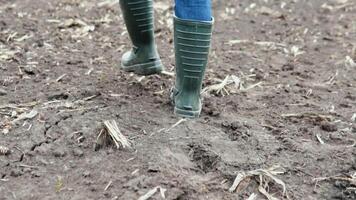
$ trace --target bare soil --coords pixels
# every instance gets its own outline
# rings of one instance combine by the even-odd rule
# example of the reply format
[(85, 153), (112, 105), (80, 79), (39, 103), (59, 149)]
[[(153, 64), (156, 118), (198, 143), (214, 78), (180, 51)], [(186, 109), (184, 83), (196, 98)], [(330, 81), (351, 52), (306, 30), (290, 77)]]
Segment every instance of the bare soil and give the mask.
[[(259, 178), (252, 178), (250, 182), (233, 193), (227, 192), (238, 172), (269, 168), (277, 164), (284, 168), (284, 173), (277, 176), (286, 183), (287, 193), (283, 194), (280, 186), (270, 181), (267, 191), (278, 199), (356, 199), (355, 182), (339, 179), (335, 177), (350, 178), (356, 171), (356, 127), (355, 123), (356, 103), (356, 19), (356, 2), (352, 0), (286, 0), (282, 1), (250, 0), (238, 0), (214, 1), (215, 29), (210, 60), (204, 87), (218, 83), (217, 79), (223, 79), (228, 75), (237, 75), (249, 90), (228, 86), (229, 95), (214, 94), (204, 95), (204, 106), (201, 119), (185, 121), (172, 128), (180, 119), (174, 116), (169, 98), (169, 91), (175, 79), (167, 75), (140, 77), (119, 71), (120, 55), (131, 47), (118, 4), (96, 0), (0, 0), (0, 147), (10, 150), (4, 155), (0, 155), (0, 199), (137, 199), (158, 185), (166, 190), (166, 199), (246, 199), (253, 193), (258, 194), (257, 200), (265, 198), (258, 191)], [(155, 8), (157, 44), (167, 71), (174, 72), (174, 58), (172, 38), (172, 6), (166, 1), (158, 0)], [(103, 120), (115, 119), (122, 132), (133, 142), (133, 150), (118, 150), (113, 147), (94, 148)], [(314, 179), (321, 177), (334, 177), (319, 182)], [(151, 199), (162, 199), (158, 191)], [(23, 115), (32, 111), (35, 116)]]

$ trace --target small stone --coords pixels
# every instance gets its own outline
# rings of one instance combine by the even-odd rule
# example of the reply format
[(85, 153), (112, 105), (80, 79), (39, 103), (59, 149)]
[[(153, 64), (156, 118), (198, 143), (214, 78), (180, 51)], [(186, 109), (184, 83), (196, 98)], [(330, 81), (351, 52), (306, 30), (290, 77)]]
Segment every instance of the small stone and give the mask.
[(161, 171), (159, 166), (155, 163), (149, 163), (149, 165), (147, 171), (147, 172), (152, 173), (157, 173)]
[(45, 155), (49, 153), (50, 153), (51, 145), (49, 144), (44, 143), (41, 145), (36, 147), (34, 151), (37, 153), (42, 154), (40, 155)]
[(24, 168), (23, 171), (25, 173), (29, 173), (33, 171), (33, 169), (29, 168)]
[(5, 136), (6, 135), (9, 133), (9, 129), (6, 129), (6, 128), (2, 130), (2, 132)]
[(210, 115), (214, 117), (216, 117), (220, 116), (221, 113), (219, 112), (221, 111), (215, 110), (214, 109)]
[(91, 173), (90, 175), (90, 171), (84, 171), (82, 175), (84, 176), (82, 177), (87, 177), (85, 178), (90, 177)]
[(221, 123), (222, 127), (228, 128), (230, 124), (228, 123), (230, 122), (225, 121)]
[(89, 186), (93, 184), (93, 181), (89, 180), (85, 180), (83, 181), (84, 185), (85, 185)]
[(338, 130), (337, 126), (335, 125), (337, 124), (333, 124), (328, 122), (323, 122), (320, 127), (322, 130), (329, 132), (334, 132)]
[(5, 89), (1, 89), (0, 87), (0, 96), (4, 96), (7, 95), (7, 91)]
[(41, 175), (40, 172), (36, 171), (32, 171), (31, 173), (31, 177), (33, 178), (37, 178), (42, 176)]
[(234, 130), (241, 129), (242, 127), (241, 123), (238, 121), (234, 121), (236, 122), (232, 122), (231, 125), (231, 129)]
[(352, 133), (356, 133), (356, 125), (354, 125), (351, 127), (351, 131)]
[(294, 65), (289, 63), (285, 64), (282, 66), (282, 71), (293, 71), (294, 69)]
[(346, 181), (341, 181), (337, 180), (336, 182), (335, 180), (334, 186), (339, 188), (343, 189), (348, 187), (348, 185)]
[(79, 157), (83, 157), (84, 153), (81, 149), (77, 148), (73, 150), (73, 155)]
[(53, 151), (54, 158), (55, 157), (62, 157), (66, 156), (66, 151), (65, 153), (64, 149), (60, 148), (56, 149)]
[(335, 140), (342, 141), (343, 137), (342, 135), (337, 132), (333, 132), (335, 133), (331, 133), (330, 132), (329, 137), (331, 140)]
[(10, 176), (14, 177), (18, 177), (24, 174), (23, 173), (21, 170), (17, 169), (13, 169), (10, 173)]
[(65, 100), (69, 98), (69, 94), (64, 92), (58, 92), (53, 94), (50, 95), (50, 97), (49, 95), (47, 99), (50, 101), (55, 100)]
[(108, 192), (104, 192), (104, 194), (103, 195), (107, 198), (111, 198), (111, 194)]
[(33, 66), (29, 65), (29, 66), (24, 67), (24, 72), (30, 75), (34, 75), (35, 73), (35, 68)]

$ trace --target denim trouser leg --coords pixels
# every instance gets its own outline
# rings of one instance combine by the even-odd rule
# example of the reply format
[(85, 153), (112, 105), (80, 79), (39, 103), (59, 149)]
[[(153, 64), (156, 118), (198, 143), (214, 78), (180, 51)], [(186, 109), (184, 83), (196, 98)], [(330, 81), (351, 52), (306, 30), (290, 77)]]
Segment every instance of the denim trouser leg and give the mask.
[(211, 6), (211, 0), (175, 0), (175, 16), (181, 19), (191, 20), (202, 21), (211, 21), (212, 19)]

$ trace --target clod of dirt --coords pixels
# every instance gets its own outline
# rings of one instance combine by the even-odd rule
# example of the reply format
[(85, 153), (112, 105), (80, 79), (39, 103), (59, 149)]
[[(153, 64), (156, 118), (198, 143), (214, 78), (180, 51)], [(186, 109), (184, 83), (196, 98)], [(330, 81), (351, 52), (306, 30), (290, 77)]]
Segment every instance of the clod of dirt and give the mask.
[(83, 157), (84, 153), (81, 149), (77, 148), (75, 150), (74, 148), (72, 152), (74, 156), (79, 157)]
[(90, 177), (91, 174), (90, 171), (84, 171), (82, 175), (84, 176), (82, 177), (87, 177), (85, 178)]
[(284, 144), (282, 145), (286, 148), (284, 149), (288, 149), (292, 151), (298, 152), (303, 151), (303, 149), (299, 143), (294, 140), (294, 139), (284, 135), (282, 135), (278, 137), (278, 141), (279, 140)]
[(236, 122), (232, 122), (230, 125), (231, 129), (233, 130), (242, 129), (243, 128), (242, 124), (238, 121), (234, 121)]
[(338, 125), (327, 122), (322, 122), (320, 126), (321, 129), (328, 132), (334, 132), (338, 130), (337, 126)]
[(38, 144), (36, 144), (33, 146), (33, 150), (37, 153), (41, 154), (45, 154), (49, 152), (50, 152), (51, 146), (52, 145), (45, 143), (40, 144), (42, 143)]
[(83, 183), (84, 185), (89, 186), (93, 184), (94, 184), (94, 182), (90, 180), (84, 180)]
[(346, 99), (353, 101), (356, 101), (356, 96), (351, 94), (349, 94), (345, 96), (345, 100)]
[(36, 73), (36, 69), (32, 66), (31, 65), (29, 66), (24, 67), (24, 72), (29, 75), (35, 75)]
[(23, 175), (23, 172), (19, 169), (12, 169), (10, 173), (10, 176), (14, 177), (18, 177)]
[(65, 157), (66, 155), (67, 154), (63, 148), (58, 148), (53, 151), (53, 156), (55, 157), (59, 157), (57, 158), (61, 157)]
[(157, 173), (161, 171), (160, 169), (160, 165), (159, 167), (156, 163), (149, 163), (149, 165), (147, 171), (149, 173)]
[(41, 173), (37, 171), (32, 171), (31, 174), (32, 179), (33, 178), (37, 178), (41, 177)]
[(289, 63), (285, 64), (282, 66), (282, 71), (293, 71), (295, 67), (293, 64)]
[(217, 164), (220, 159), (219, 155), (216, 154), (210, 150), (209, 151), (208, 145), (205, 145), (203, 146), (199, 144), (193, 143), (188, 145), (190, 149), (189, 154), (192, 160), (196, 165), (199, 169), (206, 173), (214, 170)]
[(330, 139), (336, 141), (342, 141), (344, 138), (341, 134), (337, 132), (332, 132), (334, 133), (330, 133), (329, 136)]
[(240, 139), (246, 139), (251, 136), (247, 127), (239, 121), (235, 121), (233, 122), (224, 122), (221, 124), (224, 129), (224, 131), (228, 136), (231, 141), (236, 141)]
[(204, 104), (203, 108), (203, 112), (209, 115), (209, 116), (218, 117), (221, 113), (221, 112), (218, 108), (220, 107), (218, 106), (217, 105), (217, 104), (210, 101), (206, 101)]
[(0, 96), (4, 96), (7, 95), (7, 91), (5, 89), (1, 89), (0, 87)]
[(69, 65), (75, 65), (82, 64), (85, 62), (82, 60), (70, 60), (65, 63)]
[(334, 186), (338, 188), (342, 191), (340, 194), (336, 194), (335, 197), (337, 199), (343, 199), (347, 200), (356, 199), (356, 191), (351, 189), (352, 187), (352, 186), (349, 182), (345, 181), (337, 180), (339, 181), (335, 181)]
[(356, 133), (356, 125), (354, 125), (353, 127), (352, 125), (351, 132)]
[(47, 97), (49, 98), (46, 98), (50, 101), (55, 100), (64, 100), (68, 99), (69, 96), (70, 95), (64, 92), (58, 92), (60, 93), (55, 93)]
[(186, 196), (186, 192), (184, 190), (176, 188), (171, 188), (173, 189), (170, 189), (168, 194), (167, 199), (177, 200), (181, 199), (185, 199), (184, 196), (185, 194)]

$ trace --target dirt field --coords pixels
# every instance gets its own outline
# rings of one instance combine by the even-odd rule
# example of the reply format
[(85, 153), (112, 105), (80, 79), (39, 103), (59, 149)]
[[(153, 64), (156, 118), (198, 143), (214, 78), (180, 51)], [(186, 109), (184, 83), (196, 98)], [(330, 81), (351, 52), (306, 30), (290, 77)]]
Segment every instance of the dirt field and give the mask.
[[(243, 199), (257, 195), (255, 199), (264, 199), (263, 190), (279, 199), (356, 199), (356, 15), (356, 2), (352, 0), (238, 0), (214, 1), (215, 29), (209, 66), (204, 88), (219, 83), (228, 76), (240, 81), (237, 85), (230, 80), (220, 94), (213, 91), (204, 94), (204, 106), (201, 119), (182, 121), (174, 116), (169, 98), (169, 91), (175, 79), (168, 75), (141, 77), (120, 71), (118, 67), (122, 53), (131, 47), (117, 2), (96, 0), (0, 0), (0, 199), (34, 199), (137, 199), (156, 187), (160, 187), (151, 199), (163, 199), (160, 193), (164, 193), (167, 199), (187, 200), (200, 199), (220, 200)], [(156, 32), (159, 51), (168, 72), (174, 72), (174, 63), (172, 33), (172, 8), (171, 1), (158, 0), (156, 6)], [(123, 134), (131, 140), (133, 149), (117, 149), (113, 147), (94, 148), (96, 141), (104, 120), (115, 120)], [(285, 194), (282, 185), (266, 176), (252, 176), (243, 180), (235, 192), (228, 192), (237, 175), (259, 169), (267, 170), (273, 166), (279, 166), (281, 171), (275, 176), (286, 185)]]

